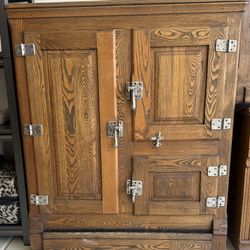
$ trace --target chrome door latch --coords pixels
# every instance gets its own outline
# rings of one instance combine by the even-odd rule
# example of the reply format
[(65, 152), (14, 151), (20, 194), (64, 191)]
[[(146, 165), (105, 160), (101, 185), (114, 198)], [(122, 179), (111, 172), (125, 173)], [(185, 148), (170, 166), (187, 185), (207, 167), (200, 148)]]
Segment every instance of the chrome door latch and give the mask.
[(165, 137), (161, 136), (161, 132), (158, 132), (158, 135), (153, 137), (150, 137), (150, 141), (153, 141), (153, 145), (158, 148), (159, 147), (162, 145), (161, 140), (164, 140), (164, 138)]
[(136, 109), (136, 100), (139, 100), (143, 98), (143, 83), (139, 81), (135, 81), (131, 82), (127, 82), (126, 85), (126, 96), (127, 100), (131, 100), (131, 109), (134, 110)]
[(137, 196), (141, 196), (142, 195), (143, 187), (142, 181), (138, 180), (127, 180), (126, 189), (127, 189), (127, 193), (128, 195), (132, 195), (132, 201), (134, 204)]
[(123, 121), (111, 121), (107, 122), (107, 136), (113, 138), (114, 138), (114, 140), (113, 147), (116, 148), (118, 147), (118, 139), (123, 136)]

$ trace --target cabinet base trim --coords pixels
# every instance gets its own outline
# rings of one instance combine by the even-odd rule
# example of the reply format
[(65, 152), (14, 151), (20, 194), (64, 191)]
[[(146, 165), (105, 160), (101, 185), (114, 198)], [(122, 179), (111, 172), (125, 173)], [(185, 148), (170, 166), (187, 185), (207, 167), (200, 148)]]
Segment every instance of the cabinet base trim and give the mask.
[(105, 233), (107, 232), (101, 233), (97, 232), (93, 233), (91, 232), (81, 233), (75, 232), (77, 233), (43, 233), (43, 241), (44, 249), (65, 249), (69, 248), (80, 249), (94, 249), (98, 248), (109, 249), (119, 249), (120, 247), (123, 249), (212, 249), (212, 244), (213, 234), (182, 234), (148, 233)]

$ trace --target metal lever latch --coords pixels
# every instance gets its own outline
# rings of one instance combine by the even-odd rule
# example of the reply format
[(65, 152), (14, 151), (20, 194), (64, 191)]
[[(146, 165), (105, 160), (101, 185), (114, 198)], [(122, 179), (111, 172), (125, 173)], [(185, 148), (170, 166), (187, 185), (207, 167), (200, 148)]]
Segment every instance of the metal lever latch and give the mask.
[(158, 132), (158, 135), (153, 137), (150, 137), (150, 141), (151, 141), (155, 142), (152, 144), (156, 147), (160, 147), (162, 145), (161, 140), (164, 140), (164, 138), (165, 137), (161, 136), (161, 132)]
[(136, 197), (137, 196), (141, 196), (142, 194), (143, 188), (142, 181), (137, 181), (139, 180), (134, 181), (130, 180), (127, 180), (127, 194), (132, 195), (132, 203), (135, 203)]
[(117, 148), (118, 146), (118, 139), (123, 136), (123, 122), (121, 121), (109, 121), (107, 124), (107, 133), (108, 137), (110, 137), (114, 138), (114, 140), (113, 147)]
[(143, 95), (143, 83), (138, 81), (139, 82), (127, 82), (126, 85), (126, 98), (129, 100), (131, 100), (131, 109), (134, 110), (136, 109), (136, 100), (142, 99)]

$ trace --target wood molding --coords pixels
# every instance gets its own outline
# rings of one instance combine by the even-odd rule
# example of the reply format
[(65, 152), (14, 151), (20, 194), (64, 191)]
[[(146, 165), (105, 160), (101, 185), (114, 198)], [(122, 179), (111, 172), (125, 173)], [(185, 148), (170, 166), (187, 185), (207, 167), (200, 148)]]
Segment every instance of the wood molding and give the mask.
[(247, 2), (241, 1), (239, 2), (235, 2), (207, 3), (177, 4), (169, 3), (165, 4), (139, 5), (115, 5), (107, 7), (103, 7), (95, 6), (95, 7), (80, 5), (75, 6), (69, 5), (59, 5), (52, 4), (50, 5), (31, 5), (30, 7), (26, 5), (22, 5), (18, 7), (11, 5), (6, 7), (7, 11), (8, 18), (14, 19), (21, 18), (26, 18), (65, 17), (78, 17), (83, 16), (87, 17), (94, 16), (109, 16), (146, 15), (150, 15), (188, 13), (210, 13), (233, 12), (243, 12)]

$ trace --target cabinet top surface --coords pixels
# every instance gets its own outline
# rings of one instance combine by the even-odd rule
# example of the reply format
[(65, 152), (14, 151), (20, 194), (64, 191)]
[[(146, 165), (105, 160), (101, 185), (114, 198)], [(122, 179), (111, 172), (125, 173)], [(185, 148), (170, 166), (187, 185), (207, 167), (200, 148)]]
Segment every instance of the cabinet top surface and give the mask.
[(64, 7), (71, 7), (80, 6), (82, 7), (87, 6), (85, 7), (92, 6), (108, 6), (135, 5), (141, 5), (162, 4), (183, 4), (208, 3), (241, 3), (246, 3), (249, 1), (247, 0), (89, 0), (78, 2), (62, 2), (58, 3), (52, 2), (55, 0), (53, 0), (49, 3), (25, 4), (8, 4), (4, 7), (7, 9), (24, 9), (29, 8), (27, 9), (33, 8)]

